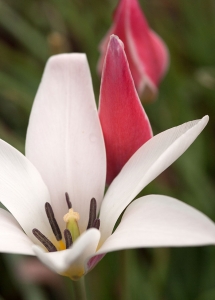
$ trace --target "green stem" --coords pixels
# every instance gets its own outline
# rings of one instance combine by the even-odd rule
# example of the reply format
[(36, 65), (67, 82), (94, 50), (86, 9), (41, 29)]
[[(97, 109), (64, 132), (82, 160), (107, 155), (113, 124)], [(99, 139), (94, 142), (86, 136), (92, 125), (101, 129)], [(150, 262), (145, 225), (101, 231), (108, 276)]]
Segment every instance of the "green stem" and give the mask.
[(122, 277), (121, 275), (122, 282), (121, 297), (119, 297), (123, 300), (127, 300), (131, 299), (130, 296), (130, 279), (129, 270), (131, 266), (130, 267), (131, 255), (132, 255), (131, 250), (125, 250), (120, 252), (120, 263), (122, 270)]
[(72, 281), (73, 283), (73, 288), (75, 299), (76, 300), (87, 300), (85, 285), (84, 276), (82, 278), (77, 281)]

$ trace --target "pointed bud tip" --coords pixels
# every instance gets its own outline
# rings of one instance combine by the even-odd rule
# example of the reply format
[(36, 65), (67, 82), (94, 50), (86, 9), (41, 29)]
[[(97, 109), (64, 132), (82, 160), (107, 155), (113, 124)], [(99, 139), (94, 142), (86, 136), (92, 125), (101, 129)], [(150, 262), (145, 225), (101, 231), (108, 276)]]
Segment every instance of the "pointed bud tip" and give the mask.
[(121, 41), (117, 35), (112, 34), (110, 37), (110, 39), (108, 47), (111, 51), (115, 52), (116, 51), (118, 52), (122, 50), (124, 51), (124, 45), (122, 41)]

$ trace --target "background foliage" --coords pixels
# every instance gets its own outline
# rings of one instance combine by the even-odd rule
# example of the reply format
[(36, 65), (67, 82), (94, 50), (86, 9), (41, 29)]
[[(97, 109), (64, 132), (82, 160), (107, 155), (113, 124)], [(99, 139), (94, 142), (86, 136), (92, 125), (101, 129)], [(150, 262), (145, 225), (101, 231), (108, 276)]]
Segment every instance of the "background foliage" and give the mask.
[[(141, 194), (157, 193), (173, 196), (199, 209), (215, 221), (215, 166), (214, 162), (215, 128), (215, 0), (143, 0), (139, 2), (151, 26), (165, 41), (168, 45), (171, 59), (168, 74), (161, 85), (158, 100), (145, 106), (155, 134), (159, 132), (187, 121), (200, 118), (207, 113), (210, 117), (209, 124), (197, 140), (183, 156), (144, 190)], [(118, 0), (15, 0), (0, 0), (0, 137), (23, 152), (26, 130), (31, 107), (47, 58), (53, 54), (63, 52), (86, 52), (92, 73), (96, 99), (98, 100), (100, 80), (96, 73), (96, 65), (99, 55), (97, 50), (98, 44), (110, 26), (112, 13)], [(215, 248), (205, 247), (166, 249), (147, 249), (124, 251), (108, 254), (86, 278), (87, 286), (91, 299), (180, 300), (215, 300)], [(2, 254), (0, 258), (0, 296), (4, 299), (72, 299), (70, 282), (57, 276), (37, 279), (23, 276), (20, 267), (30, 262), (30, 258), (24, 258), (19, 256)]]

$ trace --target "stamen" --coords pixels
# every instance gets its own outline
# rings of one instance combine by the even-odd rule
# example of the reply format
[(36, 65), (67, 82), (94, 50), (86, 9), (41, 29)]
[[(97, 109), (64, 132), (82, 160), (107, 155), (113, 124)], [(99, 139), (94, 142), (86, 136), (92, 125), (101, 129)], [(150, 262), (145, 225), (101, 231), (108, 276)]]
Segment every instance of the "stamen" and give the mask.
[(53, 210), (51, 206), (48, 202), (46, 202), (45, 207), (46, 213), (50, 224), (53, 232), (57, 240), (58, 241), (62, 240), (62, 235), (60, 229), (56, 220), (54, 214)]
[(72, 204), (69, 197), (68, 193), (66, 192), (65, 194), (66, 200), (68, 207), (68, 209), (72, 208)]
[(66, 244), (66, 249), (70, 248), (71, 247), (73, 243), (72, 238), (72, 236), (69, 230), (67, 229), (65, 229), (64, 232), (64, 236)]
[(97, 205), (95, 198), (92, 198), (90, 204), (89, 219), (87, 229), (92, 228), (95, 220), (96, 219), (96, 215)]
[(95, 219), (95, 220), (92, 227), (98, 229), (99, 231), (100, 225), (100, 219)]
[(32, 231), (32, 232), (37, 239), (44, 245), (49, 252), (56, 252), (57, 250), (57, 249), (48, 238), (45, 237), (38, 229), (34, 228)]

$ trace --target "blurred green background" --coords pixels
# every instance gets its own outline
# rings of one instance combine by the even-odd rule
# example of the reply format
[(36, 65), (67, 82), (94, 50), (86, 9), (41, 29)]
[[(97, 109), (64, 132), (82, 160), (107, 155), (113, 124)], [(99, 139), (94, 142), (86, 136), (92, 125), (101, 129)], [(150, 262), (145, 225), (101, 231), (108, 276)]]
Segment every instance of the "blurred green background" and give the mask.
[[(171, 58), (169, 71), (161, 85), (158, 100), (145, 106), (155, 134), (187, 121), (200, 118), (206, 114), (210, 115), (210, 122), (198, 139), (183, 156), (146, 188), (141, 194), (158, 193), (175, 197), (199, 209), (215, 221), (215, 150), (215, 8), (215, 0), (139, 0), (150, 25), (164, 40), (168, 46)], [(96, 98), (98, 100), (100, 80), (96, 73), (96, 66), (99, 55), (98, 44), (110, 26), (112, 18), (112, 13), (117, 4), (117, 0), (0, 0), (0, 137), (23, 152), (27, 125), (32, 104), (47, 58), (51, 55), (62, 52), (86, 52), (91, 70)], [(215, 248), (211, 247), (202, 247), (166, 249), (149, 249), (131, 250), (108, 254), (86, 278), (89, 299), (180, 300), (215, 300)], [(2, 254), (0, 258), (0, 299), (23, 299), (27, 300), (72, 299), (72, 291), (70, 281), (42, 270), (45, 275), (37, 278), (32, 274), (32, 264), (38, 267), (30, 258), (21, 256)]]

